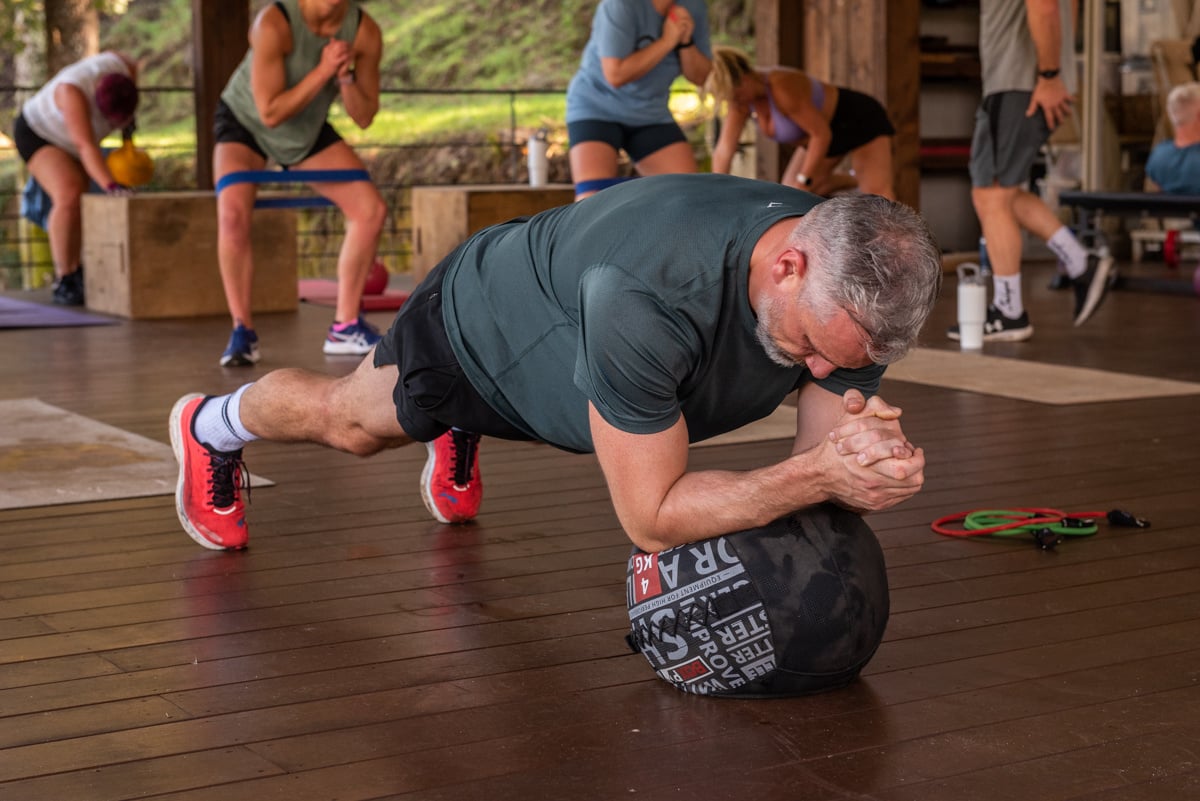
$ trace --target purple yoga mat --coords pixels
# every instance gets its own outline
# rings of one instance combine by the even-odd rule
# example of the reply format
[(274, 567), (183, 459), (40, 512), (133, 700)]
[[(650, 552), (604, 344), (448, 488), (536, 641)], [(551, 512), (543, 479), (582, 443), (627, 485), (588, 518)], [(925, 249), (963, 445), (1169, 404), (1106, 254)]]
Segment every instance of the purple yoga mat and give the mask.
[(57, 306), (21, 301), (6, 297), (0, 297), (0, 329), (9, 328), (25, 328), (87, 326), (117, 324), (117, 320)]

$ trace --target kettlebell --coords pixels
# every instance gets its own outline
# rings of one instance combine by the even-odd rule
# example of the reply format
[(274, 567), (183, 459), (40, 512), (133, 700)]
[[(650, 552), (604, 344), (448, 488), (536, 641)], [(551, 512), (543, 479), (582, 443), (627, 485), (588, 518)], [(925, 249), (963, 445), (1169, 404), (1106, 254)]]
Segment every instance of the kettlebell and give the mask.
[(133, 187), (142, 186), (149, 183), (153, 176), (154, 166), (152, 158), (142, 149), (135, 147), (131, 133), (127, 132), (123, 135), (122, 147), (109, 153), (106, 159), (106, 165), (116, 181), (124, 186)]

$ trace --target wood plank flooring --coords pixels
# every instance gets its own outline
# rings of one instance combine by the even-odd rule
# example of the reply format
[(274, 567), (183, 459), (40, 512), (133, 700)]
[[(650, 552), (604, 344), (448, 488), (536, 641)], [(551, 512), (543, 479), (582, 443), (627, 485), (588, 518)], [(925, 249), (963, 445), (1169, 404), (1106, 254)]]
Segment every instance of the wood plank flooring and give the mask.
[[(0, 797), (3, 801), (487, 799), (875, 799), (879, 801), (1186, 801), (1200, 792), (1200, 396), (1055, 407), (885, 380), (884, 396), (905, 408), (906, 432), (930, 455), (927, 487), (910, 502), (868, 519), (886, 550), (893, 611), (884, 643), (860, 681), (842, 691), (800, 699), (748, 702), (690, 698), (659, 681), (625, 645), (624, 564), (630, 547), (615, 521), (596, 461), (531, 444), (484, 443), (485, 507), (476, 525), (449, 528), (430, 521), (415, 490), (425, 451), (413, 447), (363, 460), (304, 445), (255, 444), (246, 454), (251, 470), (278, 482), (251, 495), (251, 549), (238, 555), (204, 551), (180, 532), (170, 496), (0, 512)], [(129, 322), (109, 327), (0, 331), (0, 398), (31, 397), (165, 443), (170, 405), (185, 391), (225, 392), (261, 373), (217, 368), (228, 323), (215, 319)], [(1117, 291), (1088, 326), (1070, 328), (1068, 295), (1045, 290), (1047, 267), (1031, 264), (1026, 283), (1036, 334), (1029, 343), (988, 346), (991, 354), (1200, 382), (1200, 299)], [(930, 532), (933, 518), (991, 505), (1128, 510), (1153, 521), (1149, 530), (1108, 528), (1043, 553), (1027, 541), (953, 540)], [(304, 306), (296, 313), (260, 317), (265, 368), (296, 364), (343, 374), (356, 363), (319, 353), (330, 310)], [(691, 459), (699, 467), (749, 468), (780, 457), (785, 441), (698, 448)], [(951, 348), (941, 333), (953, 319), (953, 281), (948, 282), (923, 344)]]

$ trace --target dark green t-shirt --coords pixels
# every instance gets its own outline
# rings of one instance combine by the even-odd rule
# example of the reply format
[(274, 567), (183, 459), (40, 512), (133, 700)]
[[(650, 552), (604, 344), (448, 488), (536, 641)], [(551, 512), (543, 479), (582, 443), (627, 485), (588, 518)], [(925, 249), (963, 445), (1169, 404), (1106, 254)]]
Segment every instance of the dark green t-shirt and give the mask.
[[(702, 174), (642, 178), (612, 187), (584, 201), (486, 229), (459, 250), (443, 278), (443, 313), (449, 340), (468, 378), (497, 412), (531, 436), (570, 451), (593, 451), (587, 407), (589, 399), (608, 423), (623, 431), (647, 434), (666, 430), (683, 414), (691, 442), (710, 438), (771, 414), (790, 392), (812, 377), (804, 367), (784, 368), (771, 361), (755, 337), (756, 320), (748, 299), (748, 269), (753, 248), (766, 229), (783, 218), (803, 215), (821, 198), (779, 185), (722, 175)], [(839, 394), (854, 386), (869, 395), (877, 391), (883, 367), (838, 371), (817, 383)]]

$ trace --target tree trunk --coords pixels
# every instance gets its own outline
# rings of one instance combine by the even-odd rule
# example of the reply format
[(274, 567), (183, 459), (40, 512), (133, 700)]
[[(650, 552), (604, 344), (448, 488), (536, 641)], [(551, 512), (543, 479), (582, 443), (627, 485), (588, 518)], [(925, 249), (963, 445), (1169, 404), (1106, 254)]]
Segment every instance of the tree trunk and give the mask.
[(94, 0), (45, 0), (46, 32), (46, 62), (48, 75), (53, 75), (63, 68), (81, 59), (99, 53), (99, 17)]

